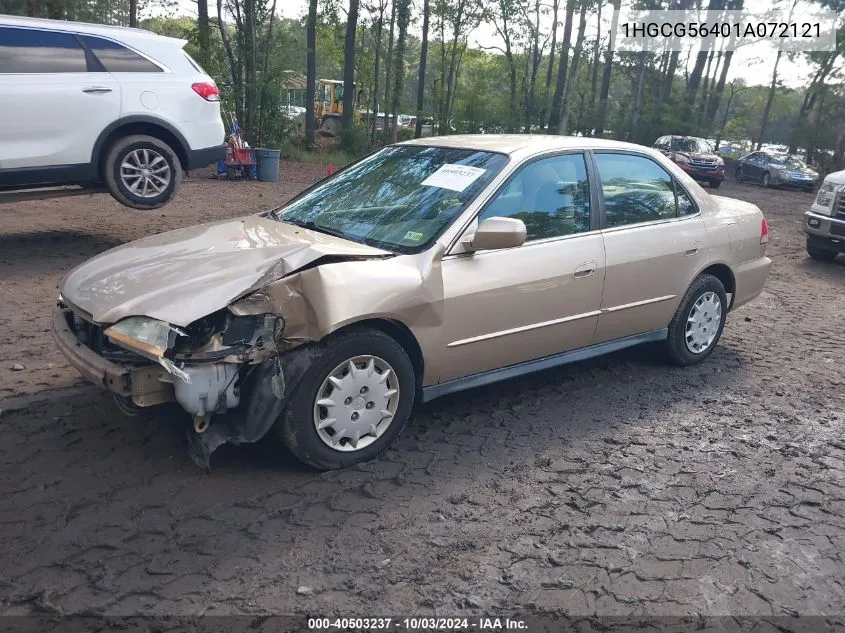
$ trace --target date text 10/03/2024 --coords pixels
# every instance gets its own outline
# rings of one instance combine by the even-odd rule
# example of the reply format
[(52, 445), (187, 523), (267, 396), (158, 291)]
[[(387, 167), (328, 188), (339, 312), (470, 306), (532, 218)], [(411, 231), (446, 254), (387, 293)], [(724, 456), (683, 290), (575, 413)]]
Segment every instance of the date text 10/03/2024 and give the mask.
[(472, 618), (447, 618), (427, 617), (395, 618), (357, 618), (308, 618), (308, 629), (313, 631), (326, 630), (389, 630), (394, 629), (401, 630), (438, 631), (461, 630), (488, 630), (492, 631), (515, 630), (527, 630), (526, 624), (523, 620), (507, 618), (484, 617)]

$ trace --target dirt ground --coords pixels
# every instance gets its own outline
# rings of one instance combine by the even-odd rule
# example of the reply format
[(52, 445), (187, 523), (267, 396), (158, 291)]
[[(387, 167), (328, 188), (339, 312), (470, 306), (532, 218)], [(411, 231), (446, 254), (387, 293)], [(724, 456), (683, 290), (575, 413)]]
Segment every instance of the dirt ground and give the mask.
[(226, 447), (214, 456), (212, 474), (201, 473), (188, 458), (182, 416), (170, 410), (134, 418), (124, 417), (105, 394), (81, 381), (56, 350), (47, 331), (58, 280), (74, 264), (121, 242), (188, 224), (254, 212), (285, 200), (325, 172), (321, 167), (285, 163), (280, 183), (216, 182), (193, 175), (172, 204), (150, 215), (125, 210), (104, 195), (0, 206), (0, 614), (40, 612), (127, 614), (274, 613), (340, 615), (496, 613), (842, 615), (845, 608), (845, 421), (842, 361), (845, 356), (845, 256), (827, 265), (806, 258), (799, 218), (812, 196), (727, 183), (719, 193), (758, 203), (769, 219), (774, 267), (761, 298), (729, 316), (721, 345), (702, 366), (680, 369), (661, 365), (645, 347), (432, 402), (419, 410), (398, 442), (380, 461), (342, 472), (319, 474), (301, 466), (271, 441), (245, 447)]

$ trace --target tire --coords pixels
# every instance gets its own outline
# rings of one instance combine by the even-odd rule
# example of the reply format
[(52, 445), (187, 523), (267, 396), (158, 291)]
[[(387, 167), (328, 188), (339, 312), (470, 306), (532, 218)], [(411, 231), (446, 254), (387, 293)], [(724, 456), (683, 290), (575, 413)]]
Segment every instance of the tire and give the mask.
[(711, 189), (717, 189), (721, 186), (721, 181), (717, 180), (710, 180), (709, 183)]
[(744, 181), (744, 176), (742, 168), (738, 168), (735, 173), (735, 176), (737, 183), (742, 184)]
[[(665, 348), (668, 356), (672, 362), (680, 366), (686, 366), (700, 363), (708, 357), (718, 343), (724, 327), (728, 305), (724, 285), (715, 277), (708, 274), (702, 274), (695, 279), (689, 287), (669, 325)], [(714, 319), (711, 302), (713, 297), (719, 300), (720, 312), (719, 321), (714, 330), (707, 331), (704, 335), (713, 337), (706, 346), (695, 351), (688, 342), (688, 320), (695, 308), (699, 316)], [(695, 335), (691, 335), (694, 342), (696, 340)], [(708, 326), (713, 321), (707, 321)]]
[[(154, 137), (145, 135), (132, 135), (117, 140), (109, 150), (104, 168), (104, 175), (107, 187), (111, 195), (120, 203), (131, 208), (141, 210), (151, 210), (163, 206), (173, 198), (179, 187), (182, 177), (182, 166), (174, 150), (164, 142)], [(130, 185), (136, 186), (142, 191), (133, 191)], [(151, 166), (154, 170), (145, 172), (143, 170)], [(147, 193), (143, 193), (144, 185), (148, 188)], [(132, 178), (137, 173), (138, 179)]]
[(768, 172), (765, 172), (763, 176), (762, 182), (762, 186), (766, 188), (770, 187), (770, 176)]
[(806, 246), (806, 250), (809, 256), (814, 259), (820, 261), (828, 262), (832, 261), (837, 257), (838, 252), (821, 248), (811, 245), (808, 240)]
[[(396, 340), (377, 330), (360, 328), (338, 333), (317, 346), (315, 358), (292, 393), (284, 411), (274, 426), (274, 432), (291, 452), (304, 463), (321, 470), (341, 469), (376, 458), (396, 439), (408, 421), (413, 407), (417, 383), (413, 365), (405, 350)], [(329, 377), (334, 375), (352, 360), (359, 359), (358, 371), (366, 372), (366, 363), (372, 357), (375, 370), (368, 382), (364, 374), (358, 379), (371, 385), (370, 396), (377, 400), (385, 363), (391, 369), (395, 379), (391, 384), (389, 374), (384, 383), (384, 389), (398, 388), (395, 402), (387, 397), (385, 409), (377, 411), (359, 387), (360, 381), (349, 392), (356, 397), (347, 396), (343, 402), (330, 399), (340, 388), (329, 383)], [(354, 444), (368, 443), (358, 448), (348, 439), (347, 432), (367, 432), (364, 427), (379, 418), (377, 437), (369, 433), (360, 437)], [(343, 426), (327, 425), (322, 431), (318, 429), (318, 421), (330, 419), (342, 422)], [(380, 411), (392, 409), (392, 419), (379, 416)], [(349, 373), (340, 380), (344, 384), (343, 391), (349, 387)], [(334, 403), (329, 407), (317, 405), (320, 400)], [(329, 443), (342, 434), (335, 448)], [(360, 420), (362, 427), (358, 429), (356, 420)]]

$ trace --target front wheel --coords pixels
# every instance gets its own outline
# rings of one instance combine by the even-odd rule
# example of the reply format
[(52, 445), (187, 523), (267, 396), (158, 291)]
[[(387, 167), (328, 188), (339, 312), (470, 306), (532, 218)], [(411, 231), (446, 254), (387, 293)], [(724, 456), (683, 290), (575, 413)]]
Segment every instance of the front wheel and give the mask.
[(766, 172), (765, 174), (764, 172), (762, 183), (763, 187), (769, 187), (770, 185), (770, 176), (768, 172)]
[(710, 180), (709, 183), (711, 189), (717, 189), (721, 186), (721, 181), (717, 180)]
[(303, 462), (321, 470), (339, 469), (373, 459), (383, 452), (399, 435), (410, 416), (415, 398), (416, 380), (413, 364), (400, 344), (382, 332), (371, 329), (357, 329), (337, 334), (315, 348), (315, 358), (292, 394), (284, 411), (274, 427), (275, 432), (290, 451)]
[(684, 366), (700, 363), (711, 354), (723, 331), (727, 309), (727, 296), (723, 284), (715, 276), (703, 274), (695, 279), (685, 294), (669, 326), (668, 336), (665, 344), (668, 355), (674, 363)]
[(744, 174), (742, 168), (738, 168), (735, 173), (735, 176), (737, 183), (742, 184), (744, 181)]
[(154, 137), (146, 135), (132, 135), (117, 140), (109, 151), (104, 168), (104, 175), (109, 192), (120, 203), (128, 207), (140, 210), (151, 210), (163, 206), (173, 198), (180, 185), (182, 176), (182, 166), (174, 150), (164, 142)]

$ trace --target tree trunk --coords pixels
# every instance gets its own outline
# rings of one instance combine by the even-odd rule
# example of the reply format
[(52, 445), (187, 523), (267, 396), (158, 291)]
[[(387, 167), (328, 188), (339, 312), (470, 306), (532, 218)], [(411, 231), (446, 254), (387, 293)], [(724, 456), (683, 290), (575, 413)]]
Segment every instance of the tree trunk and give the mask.
[(640, 52), (640, 63), (635, 86), (627, 140), (632, 141), (634, 140), (642, 103), (642, 97), (644, 80), (647, 63), (647, 52)]
[(428, 46), (428, 35), (430, 15), (430, 0), (423, 0), (423, 18), (422, 35), (417, 87), (417, 103), (415, 133), (415, 138), (421, 138), (422, 130), (424, 103), (425, 81), (425, 75), (427, 62)]
[(553, 18), (551, 38), (551, 44), (548, 64), (545, 81), (545, 88), (543, 104), (540, 114), (541, 125), (546, 119), (546, 113), (548, 102), (548, 95), (552, 81), (555, 55), (555, 51), (557, 44), (557, 31), (560, 0), (553, 0)]
[(572, 31), (576, 0), (567, 0), (563, 39), (561, 43), (560, 61), (555, 89), (552, 100), (548, 123), (547, 127), (549, 131), (558, 127), (562, 104), (561, 103), (567, 79), (569, 49)]
[(557, 133), (561, 135), (566, 134), (571, 106), (572, 96), (577, 75), (578, 68), (581, 57), (586, 25), (586, 16), (588, 8), (588, 3), (584, 1), (581, 8), (578, 30), (572, 61), (571, 67), (561, 102), (561, 113), (560, 111)]
[(244, 88), (242, 68), (235, 56), (231, 41), (226, 26), (223, 15), (222, 0), (217, 0), (217, 23), (223, 45), (229, 62), (229, 66), (232, 79), (235, 104), (235, 115), (239, 123), (243, 121)]
[(530, 134), (532, 121), (534, 114), (534, 108), (536, 88), (536, 80), (541, 60), (541, 54), (539, 41), (540, 33), (539, 29), (540, 13), (540, 0), (535, 0), (535, 20), (533, 32), (533, 42), (532, 47), (530, 79), (525, 102), (525, 132)]
[(210, 23), (208, 9), (208, 0), (197, 0), (198, 18), (197, 17), (198, 39), (198, 43), (200, 51), (200, 61), (201, 65), (207, 65), (211, 58), (210, 35)]
[(708, 56), (708, 58), (701, 88), (701, 96), (699, 100), (697, 116), (697, 120), (699, 123), (703, 122), (704, 117), (711, 87), (710, 76), (712, 64), (716, 51), (711, 50)]
[(715, 149), (718, 150), (728, 119), (731, 105), (736, 93), (733, 83), (731, 86), (730, 93), (725, 108), (720, 127), (715, 140)]
[(40, 12), (38, 4), (38, 0), (26, 0), (26, 15), (29, 17), (38, 17)]
[(391, 143), (397, 142), (398, 132), (398, 116), (401, 96), (403, 90), (405, 70), (404, 67), (404, 56), (408, 26), (410, 19), (410, 0), (398, 0), (397, 18), (398, 34), (395, 52), (395, 80), (394, 89), (392, 95), (392, 106), (391, 110), (393, 114), (390, 135)]
[(379, 7), (379, 13), (378, 20), (376, 24), (376, 35), (375, 39), (376, 43), (374, 67), (373, 94), (371, 104), (370, 136), (371, 144), (375, 143), (377, 129), (378, 111), (378, 98), (380, 74), (380, 69), (382, 38), (384, 14), (386, 6), (384, 0), (381, 0)]
[(307, 19), (306, 34), (307, 57), (306, 84), (306, 142), (309, 148), (313, 148), (315, 141), (316, 121), (315, 117), (316, 87), (316, 29), (318, 0), (310, 0)]
[(587, 131), (588, 136), (594, 136), (595, 111), (598, 83), (598, 70), (600, 63), (601, 14), (602, 10), (602, 4), (600, 0), (597, 9), (597, 29), (593, 52), (591, 74), (591, 82), (590, 95), (587, 120), (589, 127)]
[(778, 67), (782, 54), (782, 50), (778, 50), (776, 57), (769, 91), (761, 122), (760, 132), (757, 142), (756, 149), (758, 152), (761, 148), (773, 101), (775, 95), (777, 80), (777, 73)]
[(347, 17), (344, 53), (344, 65), (343, 82), (344, 82), (342, 122), (344, 130), (348, 130), (352, 125), (355, 106), (354, 64), (359, 0), (350, 0)]
[(394, 31), (396, 19), (396, 2), (401, 0), (394, 0), (391, 4), (391, 12), (390, 25), (388, 39), (388, 46), (386, 58), (385, 83), (385, 94), (384, 98), (385, 106), (385, 113), (384, 130), (385, 138), (389, 138), (390, 126), (391, 81), (391, 77), (393, 65)]
[[(699, 50), (693, 70), (688, 79), (684, 97), (684, 102), (681, 113), (681, 119), (684, 121), (690, 121), (694, 103), (696, 98), (710, 51), (711, 43), (707, 43), (707, 47)], [(723, 7), (725, 0), (709, 0), (708, 6), (708, 10), (715, 11)]]
[(724, 56), (721, 70), (717, 85), (711, 92), (707, 108), (705, 119), (705, 124), (708, 129), (712, 127), (724, 90), (727, 76), (731, 63), (733, 55), (733, 50), (724, 51)]
[(129, 0), (129, 27), (133, 28), (137, 28), (137, 0)]
[[(608, 46), (605, 52), (603, 69), (598, 108), (596, 115), (595, 124), (596, 136), (601, 137), (603, 136), (606, 123), (609, 95), (609, 91), (612, 69), (614, 53), (610, 46), (610, 42), (608, 42)], [(622, 0), (613, 0), (613, 10), (618, 11)], [(617, 25), (615, 23), (611, 25), (611, 29), (615, 29)]]

